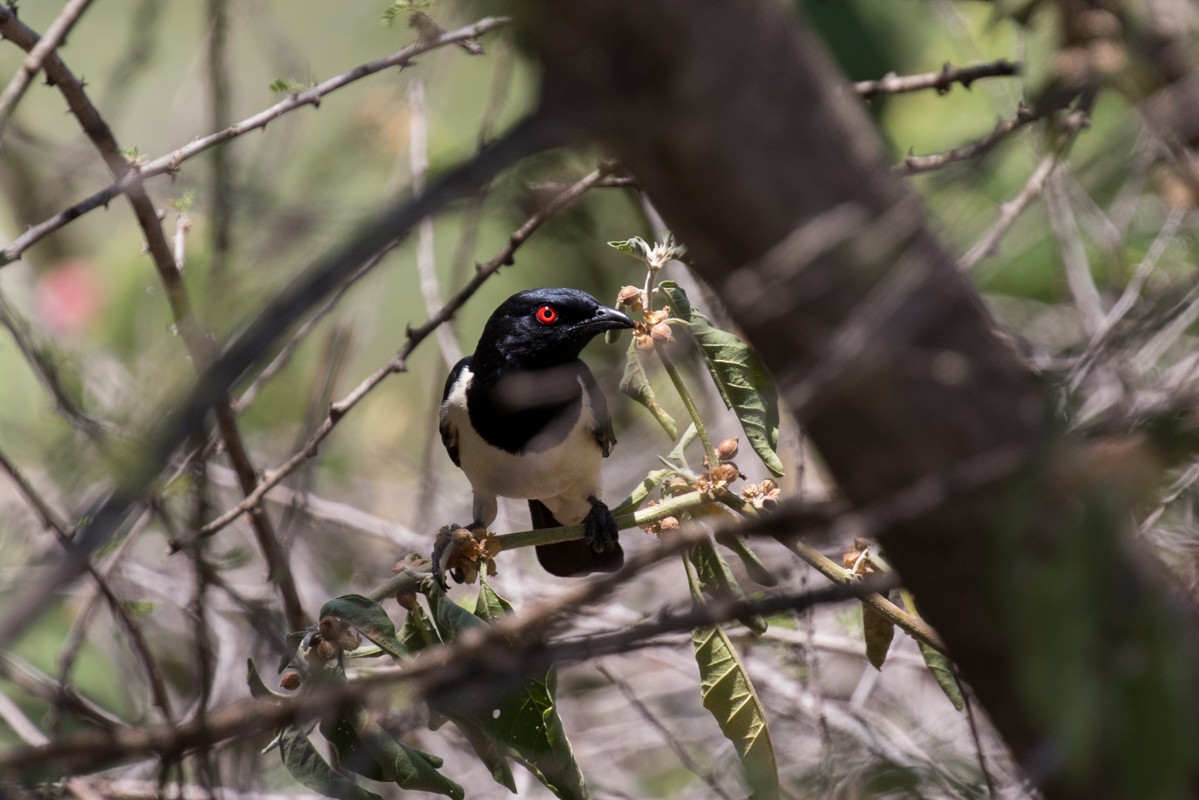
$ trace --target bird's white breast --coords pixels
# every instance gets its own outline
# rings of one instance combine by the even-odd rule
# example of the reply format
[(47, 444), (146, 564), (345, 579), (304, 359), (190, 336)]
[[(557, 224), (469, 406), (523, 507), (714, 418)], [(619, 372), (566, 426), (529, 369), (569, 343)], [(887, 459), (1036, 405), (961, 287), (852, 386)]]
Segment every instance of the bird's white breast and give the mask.
[(594, 417), (585, 392), (580, 414), (563, 441), (546, 449), (514, 454), (491, 445), (476, 433), (469, 420), (466, 391), (473, 376), (467, 367), (462, 372), (446, 398), (442, 412), (456, 436), (460, 465), (476, 494), (496, 495), (512, 498), (541, 500), (561, 524), (568, 525), (580, 523), (590, 509), (589, 496), (598, 495), (602, 452), (594, 434)]

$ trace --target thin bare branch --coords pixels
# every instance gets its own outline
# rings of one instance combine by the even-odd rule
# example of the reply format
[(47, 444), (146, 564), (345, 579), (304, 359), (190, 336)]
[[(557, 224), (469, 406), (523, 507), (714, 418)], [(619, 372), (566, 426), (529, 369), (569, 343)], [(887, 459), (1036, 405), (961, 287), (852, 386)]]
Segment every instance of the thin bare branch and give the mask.
[(980, 262), (995, 253), (1001, 241), (1027, 207), (1040, 196), (1050, 175), (1064, 157), (1077, 134), (1089, 124), (1089, 110), (1090, 102), (1083, 103), (1064, 120), (1063, 131), (1056, 147), (1042, 158), (1034, 171), (1017, 195), (1001, 205), (999, 217), (982, 237), (959, 261), (959, 268), (966, 272), (972, 269)]
[[(390, 55), (362, 65), (301, 92), (291, 93), (282, 101), (225, 129), (197, 139), (169, 153), (141, 164), (136, 175), (132, 172), (109, 186), (29, 229), (0, 252), (0, 266), (11, 263), (36, 242), (81, 216), (100, 207), (106, 207), (110, 201), (141, 179), (177, 171), (184, 162), (209, 149), (261, 128), (287, 113), (307, 106), (318, 107), (324, 96), (360, 79), (392, 67), (404, 67), (418, 56), (431, 50), (469, 40), (508, 23), (509, 19), (488, 17), (472, 24), (429, 40), (420, 40)], [(8, 12), (0, 12), (0, 24), (9, 18), (16, 19)]]

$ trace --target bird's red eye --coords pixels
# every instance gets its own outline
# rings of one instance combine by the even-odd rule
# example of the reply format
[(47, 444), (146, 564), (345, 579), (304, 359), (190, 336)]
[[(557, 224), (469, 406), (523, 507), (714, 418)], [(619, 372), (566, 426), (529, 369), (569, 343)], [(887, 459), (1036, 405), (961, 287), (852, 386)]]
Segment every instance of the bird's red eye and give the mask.
[(558, 312), (551, 305), (542, 305), (536, 313), (536, 318), (540, 323), (549, 325), (555, 323), (558, 319)]

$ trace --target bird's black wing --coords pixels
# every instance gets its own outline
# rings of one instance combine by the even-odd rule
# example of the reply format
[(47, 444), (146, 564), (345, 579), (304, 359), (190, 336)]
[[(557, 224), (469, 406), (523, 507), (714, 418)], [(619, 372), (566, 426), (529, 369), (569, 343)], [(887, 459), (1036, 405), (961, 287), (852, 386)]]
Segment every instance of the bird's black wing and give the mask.
[(592, 431), (603, 452), (603, 457), (608, 457), (616, 441), (611, 419), (604, 394), (590, 369), (580, 361), (579, 371), (591, 410), (594, 422)]
[(465, 369), (471, 365), (472, 356), (466, 356), (459, 361), (450, 372), (444, 388), (439, 413), (439, 428), (442, 441), (452, 461), (456, 466), (460, 466), (460, 460), (458, 450), (457, 431), (453, 429), (448, 420), (446, 406), (451, 390)]

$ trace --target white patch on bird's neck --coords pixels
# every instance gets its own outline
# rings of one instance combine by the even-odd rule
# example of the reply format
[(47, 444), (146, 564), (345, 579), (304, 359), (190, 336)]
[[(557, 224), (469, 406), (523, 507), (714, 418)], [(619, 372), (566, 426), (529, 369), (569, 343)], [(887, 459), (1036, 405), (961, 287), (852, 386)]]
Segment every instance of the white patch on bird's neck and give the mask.
[(476, 516), (485, 517), (473, 520), (488, 526), (495, 520), (495, 496), (540, 500), (562, 525), (579, 524), (591, 509), (589, 497), (599, 497), (602, 452), (594, 434), (594, 416), (584, 384), (582, 406), (574, 424), (560, 442), (537, 442), (537, 448), (514, 454), (490, 445), (471, 426), (467, 404), (467, 390), (474, 375), (468, 367), (463, 369), (447, 395), (441, 409), (442, 418), (448, 423), (457, 441), (460, 466), (470, 482), (475, 495)]

